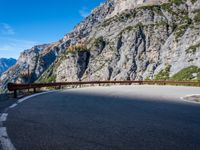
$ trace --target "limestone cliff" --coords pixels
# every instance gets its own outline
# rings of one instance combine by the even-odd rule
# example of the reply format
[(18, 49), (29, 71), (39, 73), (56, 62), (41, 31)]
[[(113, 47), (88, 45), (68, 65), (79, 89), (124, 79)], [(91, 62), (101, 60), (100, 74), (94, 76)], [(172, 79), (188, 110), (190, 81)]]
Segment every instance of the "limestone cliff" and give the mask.
[(4, 74), (2, 78), (3, 83), (11, 82), (27, 82), (26, 78), (20, 75), (30, 66), (32, 75), (31, 82), (51, 82), (89, 80), (129, 80), (162, 79), (169, 79), (185, 68), (196, 67), (197, 71), (192, 72), (192, 76), (191, 80), (200, 80), (199, 66), (200, 68), (200, 0), (174, 0), (166, 1), (150, 0), (146, 1), (142, 0), (109, 0), (93, 10), (91, 14), (75, 27), (73, 31), (65, 35), (63, 39), (56, 43), (41, 46), (37, 46), (27, 51), (23, 52), (15, 66)]

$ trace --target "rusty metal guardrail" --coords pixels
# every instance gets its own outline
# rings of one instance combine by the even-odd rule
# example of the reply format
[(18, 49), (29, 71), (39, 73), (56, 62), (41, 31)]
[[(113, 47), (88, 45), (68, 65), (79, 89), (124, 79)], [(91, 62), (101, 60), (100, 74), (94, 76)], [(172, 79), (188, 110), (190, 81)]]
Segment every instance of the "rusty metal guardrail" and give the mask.
[(26, 84), (22, 84), (8, 83), (7, 87), (9, 91), (14, 91), (14, 97), (17, 98), (17, 91), (20, 90), (33, 89), (33, 90), (35, 93), (37, 88), (52, 87), (57, 87), (61, 88), (63, 86), (73, 86), (90, 85), (95, 85), (112, 84), (129, 84), (127, 85), (136, 84), (142, 85), (145, 84), (150, 84), (167, 85), (181, 85), (196, 86), (200, 86), (200, 82), (181, 81), (155, 81), (151, 80), (147, 81), (134, 81), (129, 80), (125, 81), (92, 81), (74, 82), (66, 82), (48, 83), (40, 83)]

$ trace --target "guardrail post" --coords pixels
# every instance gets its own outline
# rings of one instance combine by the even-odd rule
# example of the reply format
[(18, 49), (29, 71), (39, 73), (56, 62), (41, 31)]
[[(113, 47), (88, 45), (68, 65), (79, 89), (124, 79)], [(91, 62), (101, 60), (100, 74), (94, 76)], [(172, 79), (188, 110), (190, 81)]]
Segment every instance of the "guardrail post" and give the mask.
[(17, 90), (14, 90), (14, 98), (17, 98)]

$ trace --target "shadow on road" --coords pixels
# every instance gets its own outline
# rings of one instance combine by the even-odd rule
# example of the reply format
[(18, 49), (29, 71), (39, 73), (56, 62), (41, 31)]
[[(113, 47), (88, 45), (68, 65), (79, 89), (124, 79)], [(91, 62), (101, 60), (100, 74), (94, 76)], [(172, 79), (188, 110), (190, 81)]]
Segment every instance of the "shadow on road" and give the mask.
[(122, 96), (112, 95), (108, 96), (91, 92), (85, 92), (67, 91), (65, 92), (57, 92), (35, 97), (21, 104), (17, 107), (9, 112), (9, 116), (6, 125), (10, 138), (17, 149), (24, 150), (28, 149), (32, 150), (45, 149), (52, 150), (50, 149), (64, 150), (68, 149), (79, 150), (131, 150), (135, 149), (140, 150), (147, 150), (151, 149), (156, 150), (198, 150), (200, 147), (200, 106), (188, 103), (182, 103), (169, 101), (165, 100), (144, 98), (125, 98)]

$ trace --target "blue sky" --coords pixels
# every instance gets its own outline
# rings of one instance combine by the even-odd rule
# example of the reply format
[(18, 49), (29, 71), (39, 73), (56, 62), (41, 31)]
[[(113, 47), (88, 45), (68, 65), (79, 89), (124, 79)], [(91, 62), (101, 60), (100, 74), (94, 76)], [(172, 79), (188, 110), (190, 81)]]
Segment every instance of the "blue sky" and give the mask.
[(0, 57), (11, 58), (9, 57), (18, 58), (20, 53), (20, 52), (33, 46), (37, 44), (42, 44), (57, 41), (63, 37), (67, 33), (78, 23), (86, 16), (87, 16), (92, 9), (97, 6), (106, 0), (43, 0), (0, 0)]

